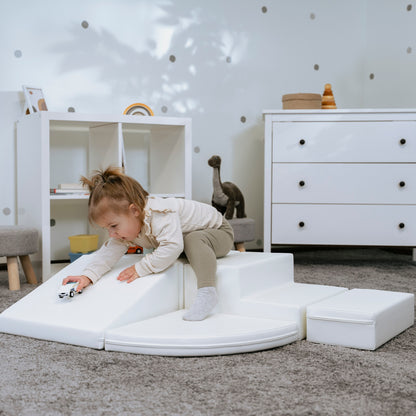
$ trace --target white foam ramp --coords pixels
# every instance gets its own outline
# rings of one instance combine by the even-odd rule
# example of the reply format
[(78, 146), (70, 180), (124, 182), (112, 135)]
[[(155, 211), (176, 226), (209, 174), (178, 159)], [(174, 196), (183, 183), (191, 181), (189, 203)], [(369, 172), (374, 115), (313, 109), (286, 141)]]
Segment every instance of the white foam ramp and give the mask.
[(105, 335), (105, 350), (118, 351), (142, 354), (173, 356), (192, 356), (230, 354), (262, 350), (288, 344), (298, 339), (298, 328), (294, 322), (265, 319), (219, 313), (210, 316), (206, 319), (196, 323), (182, 320), (185, 310), (180, 310), (168, 314), (107, 331)]
[(138, 261), (137, 255), (128, 255), (123, 257), (113, 270), (106, 275), (94, 285), (87, 288), (82, 294), (76, 295), (71, 300), (58, 298), (57, 291), (62, 281), (67, 275), (80, 275), (90, 256), (83, 256), (75, 262), (66, 267), (26, 296), (0, 314), (0, 331), (12, 334), (66, 343), (100, 349), (104, 347), (104, 333), (106, 329), (127, 324), (179, 309), (178, 296), (181, 287), (180, 280), (182, 264), (176, 263), (163, 273), (153, 275), (138, 279), (131, 283), (120, 282), (115, 279), (122, 270)]

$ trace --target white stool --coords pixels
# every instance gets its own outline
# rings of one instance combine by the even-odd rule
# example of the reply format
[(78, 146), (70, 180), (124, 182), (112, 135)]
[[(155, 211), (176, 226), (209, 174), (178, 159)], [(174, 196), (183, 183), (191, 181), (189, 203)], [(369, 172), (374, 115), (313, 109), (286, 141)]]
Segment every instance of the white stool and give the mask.
[(362, 289), (354, 289), (309, 306), (307, 310), (307, 341), (363, 349), (374, 350), (409, 327), (414, 324), (414, 295), (407, 293)]

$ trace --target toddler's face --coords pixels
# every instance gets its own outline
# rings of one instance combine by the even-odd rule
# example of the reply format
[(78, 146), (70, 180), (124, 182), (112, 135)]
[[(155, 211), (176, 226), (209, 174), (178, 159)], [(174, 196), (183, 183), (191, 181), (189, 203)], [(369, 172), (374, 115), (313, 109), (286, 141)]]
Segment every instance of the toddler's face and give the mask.
[(110, 237), (127, 241), (133, 241), (137, 237), (140, 232), (141, 228), (141, 224), (139, 218), (139, 211), (132, 204), (128, 210), (126, 214), (114, 213), (113, 211), (109, 211), (105, 213), (96, 221), (99, 226), (107, 230)]

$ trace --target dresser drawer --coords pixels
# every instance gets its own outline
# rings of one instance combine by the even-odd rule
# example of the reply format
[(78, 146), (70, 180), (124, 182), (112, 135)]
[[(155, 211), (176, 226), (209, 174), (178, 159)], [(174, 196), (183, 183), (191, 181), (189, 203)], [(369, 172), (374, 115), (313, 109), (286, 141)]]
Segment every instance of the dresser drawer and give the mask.
[(272, 215), (271, 244), (304, 244), (327, 245), (370, 245), (399, 246), (416, 246), (416, 206), (350, 205), (320, 205), (272, 204)]
[(416, 156), (416, 121), (398, 121), (358, 122), (354, 121), (348, 122), (300, 122), (274, 122), (272, 128), (272, 158), (273, 162), (408, 162), (414, 161)]
[(274, 163), (272, 175), (272, 203), (288, 203), (355, 204), (416, 204), (416, 164), (316, 164), (294, 163)]

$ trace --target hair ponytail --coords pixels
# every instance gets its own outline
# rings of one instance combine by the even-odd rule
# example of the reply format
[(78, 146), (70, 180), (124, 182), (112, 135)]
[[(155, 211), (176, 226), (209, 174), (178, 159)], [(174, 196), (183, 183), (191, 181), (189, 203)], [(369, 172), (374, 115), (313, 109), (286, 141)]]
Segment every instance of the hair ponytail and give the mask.
[[(110, 167), (104, 170), (96, 170), (93, 175), (89, 178), (82, 176), (81, 183), (89, 189), (90, 195), (88, 204), (89, 210), (89, 222), (95, 222), (107, 209), (117, 213), (122, 213), (127, 212), (129, 205), (134, 204), (142, 214), (140, 219), (143, 224), (144, 210), (147, 200), (148, 192), (134, 179), (124, 174), (122, 168)], [(106, 198), (106, 206), (102, 207), (101, 201)]]

